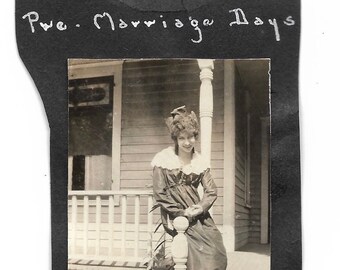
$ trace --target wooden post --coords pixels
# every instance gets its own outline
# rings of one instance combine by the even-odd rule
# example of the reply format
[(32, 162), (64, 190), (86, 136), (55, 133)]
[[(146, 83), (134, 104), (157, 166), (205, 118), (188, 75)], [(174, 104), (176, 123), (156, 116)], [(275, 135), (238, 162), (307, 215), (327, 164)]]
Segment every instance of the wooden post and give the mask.
[(261, 178), (261, 240), (261, 244), (265, 244), (268, 243), (269, 216), (269, 139), (268, 137), (269, 117), (262, 117), (261, 120)]
[[(119, 61), (113, 65), (114, 73), (113, 71), (114, 78), (113, 103), (112, 126), (112, 181), (111, 190), (120, 190), (120, 170), (121, 148), (121, 130), (122, 98), (122, 68), (123, 62)], [(119, 196), (115, 196), (115, 204), (118, 205), (119, 203)]]
[(122, 236), (121, 249), (121, 256), (124, 257), (126, 256), (126, 232), (127, 214), (127, 195), (123, 195), (122, 198), (122, 213), (121, 230)]
[(172, 243), (171, 250), (175, 264), (174, 270), (182, 269), (187, 269), (186, 265), (187, 261), (188, 253), (188, 244), (187, 239), (184, 233), (187, 229), (189, 225), (189, 224), (188, 220), (184, 217), (178, 217), (174, 219), (173, 225), (175, 229), (176, 229), (178, 233), (174, 238)]
[(96, 196), (96, 217), (95, 230), (96, 234), (95, 239), (95, 255), (98, 256), (99, 256), (100, 252), (100, 247), (101, 241), (100, 237), (101, 233), (101, 198), (98, 194), (98, 196)]
[(71, 238), (70, 236), (71, 242), (71, 255), (75, 255), (76, 253), (76, 243), (77, 225), (77, 211), (78, 205), (77, 198), (74, 194), (74, 196), (72, 196), (72, 200), (71, 215)]
[(110, 195), (109, 198), (109, 215), (108, 219), (109, 227), (109, 242), (108, 255), (110, 256), (114, 256), (114, 251), (113, 253), (114, 247), (114, 196)]
[[(203, 158), (207, 161), (210, 167), (211, 155), (211, 146), (212, 128), (213, 106), (213, 89), (212, 85), (214, 64), (212, 59), (198, 59), (198, 64), (201, 71), (200, 74), (201, 85), (200, 88), (199, 113), (200, 119), (200, 125), (201, 153)], [(198, 192), (201, 199), (203, 196), (203, 190), (202, 186), (198, 186)], [(212, 206), (210, 210), (212, 216)]]
[(83, 242), (83, 255), (87, 255), (88, 251), (88, 235), (89, 217), (89, 198), (88, 196), (84, 196), (83, 202), (84, 200), (83, 213), (83, 233), (84, 237)]
[(212, 85), (214, 64), (213, 60), (207, 59), (199, 59), (198, 64), (201, 71), (200, 74), (201, 85), (200, 90), (200, 98), (199, 105), (200, 121), (201, 131), (200, 129), (201, 137), (201, 153), (204, 158), (210, 163), (211, 155), (211, 144), (212, 128), (213, 106), (213, 89)]
[(68, 156), (68, 191), (72, 190), (72, 181), (73, 165), (73, 156)]
[(224, 184), (223, 188), (224, 192), (223, 197), (223, 239), (227, 252), (231, 252), (235, 250), (235, 131), (236, 133), (235, 126), (235, 65), (233, 60), (227, 60), (224, 64), (224, 75), (225, 79), (224, 86)]
[(138, 256), (139, 244), (140, 221), (140, 196), (138, 195), (136, 195), (135, 200), (135, 229), (134, 236), (135, 244), (134, 255), (137, 259)]
[(153, 211), (151, 211), (153, 204), (153, 197), (154, 196), (150, 195), (148, 197), (148, 216), (147, 227), (147, 231), (150, 233), (152, 233), (153, 219)]
[[(246, 141), (246, 156), (245, 181), (245, 196), (244, 201), (245, 199), (245, 204), (248, 208), (250, 205), (250, 199), (251, 193), (250, 189), (251, 179), (251, 135), (252, 137), (251, 130), (251, 115), (248, 111), (247, 116), (247, 122)], [(248, 93), (247, 91), (247, 97), (249, 97)]]

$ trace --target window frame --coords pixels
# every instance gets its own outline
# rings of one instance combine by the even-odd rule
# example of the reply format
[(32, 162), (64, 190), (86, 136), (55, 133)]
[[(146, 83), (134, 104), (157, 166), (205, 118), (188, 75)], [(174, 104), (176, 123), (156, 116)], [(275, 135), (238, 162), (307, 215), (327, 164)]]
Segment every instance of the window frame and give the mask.
[[(111, 190), (120, 190), (120, 171), (121, 141), (121, 122), (122, 100), (122, 69), (123, 61), (112, 60), (104, 61), (92, 59), (68, 59), (68, 80), (102, 77), (113, 76), (114, 83), (113, 88), (112, 129), (112, 167), (111, 178), (112, 182), (111, 186)], [(70, 175), (70, 166), (72, 169), (72, 161), (70, 164), (71, 156), (68, 160), (69, 172)], [(68, 183), (69, 191), (72, 187), (72, 183)]]

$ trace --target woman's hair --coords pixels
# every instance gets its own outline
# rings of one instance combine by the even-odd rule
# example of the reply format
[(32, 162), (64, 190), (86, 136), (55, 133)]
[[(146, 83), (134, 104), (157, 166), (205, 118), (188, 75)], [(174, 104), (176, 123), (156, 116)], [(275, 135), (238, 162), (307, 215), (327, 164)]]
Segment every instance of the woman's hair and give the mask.
[(166, 119), (166, 123), (171, 135), (171, 137), (176, 143), (180, 132), (184, 131), (188, 133), (189, 134), (193, 134), (196, 139), (197, 139), (199, 132), (199, 126), (198, 121), (196, 115), (192, 110), (190, 114), (189, 114), (186, 109), (184, 105), (173, 110), (171, 113), (172, 116)]

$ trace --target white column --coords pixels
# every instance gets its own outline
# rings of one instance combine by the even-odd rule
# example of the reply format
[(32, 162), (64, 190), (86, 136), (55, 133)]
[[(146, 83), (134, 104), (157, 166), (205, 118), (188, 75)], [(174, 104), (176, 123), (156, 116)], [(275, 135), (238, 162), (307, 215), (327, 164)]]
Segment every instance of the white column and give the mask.
[(235, 68), (234, 61), (229, 60), (224, 63), (224, 76), (225, 80), (224, 85), (224, 182), (223, 191), (224, 189), (223, 198), (224, 205), (223, 214), (223, 239), (227, 252), (235, 251), (235, 131), (236, 133), (235, 126)]
[(268, 243), (269, 218), (269, 129), (268, 131), (269, 125), (269, 117), (262, 117), (261, 120), (261, 235), (261, 239), (260, 241), (262, 245)]
[(68, 191), (71, 191), (72, 189), (72, 182), (73, 166), (73, 156), (68, 156)]
[[(113, 101), (112, 126), (112, 183), (111, 190), (120, 190), (120, 176), (121, 142), (121, 130), (122, 98), (122, 68), (123, 62), (118, 60), (114, 66), (114, 78)], [(119, 196), (115, 196), (115, 204), (117, 205), (119, 201)]]
[(208, 160), (210, 164), (211, 156), (211, 144), (212, 128), (213, 106), (213, 89), (212, 85), (214, 64), (212, 59), (199, 59), (198, 64), (201, 71), (200, 74), (201, 85), (200, 90), (200, 98), (199, 107), (201, 132), (201, 155)]

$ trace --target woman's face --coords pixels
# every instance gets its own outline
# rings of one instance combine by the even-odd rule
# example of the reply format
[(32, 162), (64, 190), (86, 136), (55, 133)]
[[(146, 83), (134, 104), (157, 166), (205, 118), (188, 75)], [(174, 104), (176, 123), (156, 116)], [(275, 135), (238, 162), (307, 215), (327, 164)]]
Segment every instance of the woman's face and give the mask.
[(189, 153), (194, 149), (196, 140), (194, 135), (192, 134), (190, 134), (184, 131), (182, 131), (177, 138), (177, 141), (179, 152)]

